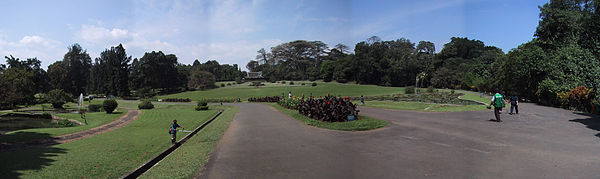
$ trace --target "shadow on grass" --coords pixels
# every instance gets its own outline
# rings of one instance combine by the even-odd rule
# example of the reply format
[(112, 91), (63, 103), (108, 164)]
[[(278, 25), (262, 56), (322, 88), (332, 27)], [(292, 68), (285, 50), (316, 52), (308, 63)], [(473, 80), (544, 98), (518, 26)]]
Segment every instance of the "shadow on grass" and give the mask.
[[(592, 114), (582, 113), (576, 112), (574, 113), (579, 115), (586, 116), (588, 117), (586, 118), (576, 119), (570, 120), (568, 121), (574, 122), (578, 122), (582, 124), (586, 125), (587, 128), (597, 131), (600, 131), (600, 117), (596, 115)], [(600, 138), (600, 133), (599, 133), (595, 135), (595, 136)]]
[(30, 132), (25, 132), (19, 131), (21, 132), (15, 132), (13, 133), (0, 135), (0, 144), (5, 143), (24, 142), (40, 139), (48, 138), (52, 137), (48, 133)]
[[(51, 159), (51, 157), (61, 154), (66, 153), (65, 149), (50, 146), (46, 147), (41, 147), (8, 151), (4, 151), (0, 152), (0, 173), (2, 173), (2, 178), (21, 178), (24, 176), (21, 176), (23, 171), (32, 170), (39, 170), (47, 166), (52, 165), (50, 164), (56, 160)], [(26, 135), (38, 136), (43, 136), (49, 134), (40, 133), (38, 134), (28, 134)], [(26, 132), (29, 133), (34, 133), (32, 132)]]

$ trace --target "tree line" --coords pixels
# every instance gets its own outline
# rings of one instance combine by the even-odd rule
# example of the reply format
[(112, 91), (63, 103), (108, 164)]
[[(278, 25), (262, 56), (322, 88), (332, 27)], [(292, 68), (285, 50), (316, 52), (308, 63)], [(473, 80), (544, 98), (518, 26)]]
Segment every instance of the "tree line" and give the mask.
[(128, 56), (124, 47), (120, 44), (105, 50), (93, 61), (87, 52), (78, 43), (68, 47), (68, 52), (64, 55), (63, 59), (48, 66), (47, 71), (41, 68), (41, 61), (36, 58), (21, 60), (10, 55), (5, 57), (7, 63), (0, 66), (0, 109), (13, 108), (17, 105), (26, 104), (36, 104), (44, 94), (58, 94), (62, 96), (66, 94), (72, 97), (81, 94), (97, 94), (124, 97), (132, 96), (147, 97), (157, 94), (173, 93), (190, 90), (215, 88), (215, 81), (240, 81), (245, 75), (237, 65), (221, 64), (214, 60), (201, 63), (196, 59), (192, 65), (179, 63), (176, 54), (165, 54), (160, 51), (147, 52), (139, 59)]
[[(598, 103), (599, 95), (594, 95), (600, 85), (600, 0), (552, 0), (540, 7), (540, 20), (533, 39), (510, 50), (507, 55), (499, 48), (486, 45), (480, 40), (457, 37), (452, 37), (437, 54), (435, 45), (428, 41), (413, 42), (404, 38), (386, 41), (374, 36), (356, 44), (352, 53), (347, 46), (340, 44), (330, 47), (320, 41), (308, 41), (300, 40), (284, 43), (271, 48), (270, 51), (263, 49), (258, 50), (256, 58), (247, 63), (247, 67), (251, 72), (262, 71), (263, 77), (270, 81), (285, 80), (317, 80), (345, 82), (352, 81), (361, 84), (370, 84), (386, 86), (401, 86), (416, 85), (420, 87), (432, 86), (440, 88), (464, 89), (488, 92), (492, 92), (498, 89), (505, 91), (512, 95), (518, 95), (525, 99), (551, 105), (567, 105), (574, 102), (588, 104), (593, 102)], [(577, 93), (577, 87), (585, 87), (584, 94)], [(575, 100), (578, 96), (585, 96), (586, 100)]]

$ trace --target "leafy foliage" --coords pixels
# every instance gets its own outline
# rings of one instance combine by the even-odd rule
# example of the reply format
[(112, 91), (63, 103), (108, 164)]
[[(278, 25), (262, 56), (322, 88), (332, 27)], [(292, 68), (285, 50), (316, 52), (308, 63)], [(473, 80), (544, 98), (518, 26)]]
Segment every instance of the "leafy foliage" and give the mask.
[(103, 102), (103, 108), (106, 112), (106, 113), (110, 114), (117, 108), (118, 104), (116, 100), (114, 99), (108, 99)]
[(49, 92), (45, 95), (44, 96), (45, 101), (52, 104), (53, 107), (57, 109), (62, 109), (63, 104), (73, 101), (73, 97), (69, 94), (65, 92), (61, 89), (56, 89)]
[(280, 97), (278, 96), (275, 96), (271, 97), (266, 97), (252, 98), (248, 98), (248, 101), (251, 102), (276, 102), (280, 101)]
[(284, 98), (277, 101), (278, 104), (288, 109), (297, 109), (298, 106), (301, 102), (303, 100), (297, 97), (293, 97), (292, 99), (288, 99)]
[(569, 94), (568, 92), (568, 98), (571, 102), (577, 109), (587, 111), (591, 111), (592, 105), (592, 101), (594, 97), (593, 89), (589, 89), (583, 86), (579, 86), (579, 87), (570, 90)]
[(187, 98), (165, 98), (167, 99), (162, 99), (163, 102), (191, 102), (191, 99)]
[(100, 112), (100, 111), (102, 107), (102, 105), (98, 104), (89, 104), (88, 106), (88, 110), (91, 112)]
[(299, 113), (316, 120), (330, 122), (343, 122), (348, 121), (348, 116), (353, 115), (355, 119), (358, 119), (358, 110), (356, 110), (356, 106), (351, 102), (349, 98), (340, 98), (329, 96), (321, 99), (316, 99), (310, 98), (306, 101), (302, 100), (300, 102), (297, 106)]
[(138, 105), (138, 109), (153, 109), (154, 107), (154, 106), (151, 102), (150, 100), (145, 100), (139, 104)]
[(405, 88), (405, 94), (414, 94), (415, 92), (415, 87), (413, 86), (409, 86)]

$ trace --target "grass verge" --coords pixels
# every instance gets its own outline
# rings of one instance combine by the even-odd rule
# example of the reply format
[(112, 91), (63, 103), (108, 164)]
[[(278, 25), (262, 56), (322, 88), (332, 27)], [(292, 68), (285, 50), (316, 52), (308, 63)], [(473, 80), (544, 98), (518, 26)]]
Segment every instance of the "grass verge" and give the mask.
[[(19, 142), (28, 141), (50, 137), (61, 136), (59, 135), (69, 134), (90, 129), (96, 127), (106, 124), (115, 120), (126, 114), (127, 111), (123, 109), (118, 109), (116, 113), (111, 114), (107, 114), (104, 112), (100, 112), (86, 113), (86, 117), (88, 125), (77, 126), (73, 127), (53, 128), (44, 128), (26, 129), (14, 131), (8, 133), (4, 135), (0, 135), (0, 142)], [(83, 123), (85, 120), (81, 119), (79, 114), (62, 113), (60, 114), (55, 114), (55, 116), (68, 119), (72, 119), (77, 120)]]
[[(173, 119), (177, 119), (187, 130), (196, 128), (215, 114), (217, 110), (195, 111), (192, 106), (158, 105), (157, 109), (144, 110), (137, 120), (121, 128), (88, 138), (69, 143), (42, 148), (37, 148), (19, 151), (6, 152), (0, 153), (0, 172), (7, 178), (119, 178), (139, 166), (171, 145), (170, 136), (167, 132), (169, 126)], [(179, 133), (178, 139), (184, 137), (188, 133)]]
[(292, 110), (284, 108), (279, 105), (275, 103), (270, 103), (269, 105), (282, 112), (290, 116), (295, 119), (300, 121), (308, 125), (314, 126), (316, 127), (335, 130), (350, 131), (361, 131), (375, 129), (387, 126), (389, 121), (386, 121), (366, 116), (359, 115), (360, 120), (353, 121), (349, 122), (324, 122), (316, 120), (311, 119), (301, 114), (296, 110)]
[(181, 146), (175, 151), (165, 158), (159, 163), (139, 177), (142, 178), (192, 178), (197, 174), (204, 169), (205, 164), (208, 162), (210, 154), (214, 151), (214, 147), (221, 138), (239, 109), (237, 106), (211, 106), (211, 108), (224, 109), (224, 112), (216, 119)]
[(385, 108), (389, 109), (406, 110), (418, 111), (431, 112), (450, 112), (471, 111), (475, 111), (486, 110), (486, 105), (463, 105), (443, 104), (427, 103), (415, 102), (411, 102), (397, 101), (399, 102), (391, 101), (365, 101), (365, 106), (368, 107)]

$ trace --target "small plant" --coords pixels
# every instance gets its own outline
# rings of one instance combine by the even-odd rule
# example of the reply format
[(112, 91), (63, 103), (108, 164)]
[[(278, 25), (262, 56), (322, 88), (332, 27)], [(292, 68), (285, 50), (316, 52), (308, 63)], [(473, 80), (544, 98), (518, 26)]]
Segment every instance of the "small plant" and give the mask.
[(151, 102), (150, 100), (144, 100), (142, 103), (138, 104), (138, 109), (153, 109), (154, 107), (154, 106)]
[(314, 82), (313, 81), (312, 86), (317, 86), (317, 84), (318, 83)]
[(196, 111), (204, 110), (208, 110), (209, 107), (206, 105), (208, 105), (206, 101), (198, 101), (197, 106), (195, 108)]
[(77, 125), (77, 124), (69, 120), (65, 119), (61, 120), (56, 123), (55, 123), (53, 127), (57, 128), (66, 127), (72, 127)]
[(405, 94), (414, 94), (415, 93), (415, 89), (414, 86), (409, 86), (405, 88)]
[(434, 93), (434, 89), (433, 86), (430, 86), (427, 88), (427, 92), (430, 93)]
[(282, 84), (286, 84), (286, 82), (285, 81), (281, 81)]
[(291, 81), (290, 80), (289, 85), (294, 85), (294, 83), (295, 82)]
[(191, 102), (191, 99), (187, 98), (165, 98), (167, 99), (162, 99), (162, 102)]
[(456, 93), (455, 92), (455, 90), (453, 89), (449, 92), (452, 94)]
[(88, 106), (88, 110), (91, 112), (100, 112), (100, 111), (102, 107), (102, 105), (98, 104), (91, 104), (89, 105)]
[(306, 83), (302, 83), (300, 84), (304, 86), (305, 84)]
[(233, 85), (231, 83), (227, 83), (228, 87), (229, 86)]
[(220, 84), (221, 87), (225, 87), (225, 84), (223, 83)]
[(103, 109), (107, 112), (105, 113), (111, 114), (118, 106), (118, 104), (115, 99), (108, 99), (103, 102)]

